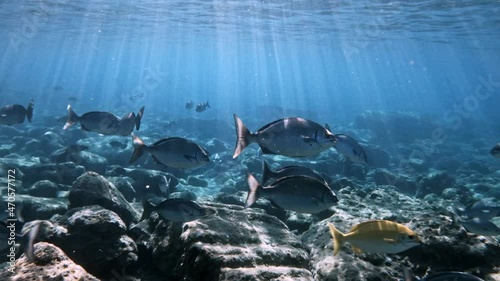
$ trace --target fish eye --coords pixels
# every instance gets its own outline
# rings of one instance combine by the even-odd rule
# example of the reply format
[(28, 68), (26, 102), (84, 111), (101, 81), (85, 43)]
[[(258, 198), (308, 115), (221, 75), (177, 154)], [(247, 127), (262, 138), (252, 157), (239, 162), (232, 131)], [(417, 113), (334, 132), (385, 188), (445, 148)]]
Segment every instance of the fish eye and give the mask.
[(415, 238), (414, 235), (408, 235), (408, 237), (411, 241), (412, 240)]

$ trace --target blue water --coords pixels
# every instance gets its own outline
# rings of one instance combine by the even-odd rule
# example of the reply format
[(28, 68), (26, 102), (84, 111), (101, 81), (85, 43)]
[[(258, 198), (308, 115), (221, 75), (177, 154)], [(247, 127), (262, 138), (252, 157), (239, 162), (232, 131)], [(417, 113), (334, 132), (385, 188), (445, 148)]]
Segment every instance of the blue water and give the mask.
[[(500, 81), (500, 3), (496, 1), (351, 1), (113, 1), (80, 1), (60, 0), (26, 1), (2, 0), (0, 8), (0, 104), (27, 103), (33, 97), (36, 103), (35, 115), (64, 116), (69, 97), (78, 97), (77, 113), (92, 110), (105, 110), (122, 114), (146, 104), (147, 114), (166, 119), (196, 114), (183, 109), (186, 101), (202, 102), (209, 100), (213, 110), (205, 111), (204, 116), (231, 120), (233, 113), (257, 115), (259, 105), (274, 105), (306, 111), (305, 115), (323, 122), (350, 122), (363, 110), (412, 111), (431, 115), (445, 123), (443, 113), (475, 93), (483, 80)], [(476, 104), (471, 100), (471, 118), (493, 123), (499, 119), (500, 87), (497, 82), (490, 95)]]

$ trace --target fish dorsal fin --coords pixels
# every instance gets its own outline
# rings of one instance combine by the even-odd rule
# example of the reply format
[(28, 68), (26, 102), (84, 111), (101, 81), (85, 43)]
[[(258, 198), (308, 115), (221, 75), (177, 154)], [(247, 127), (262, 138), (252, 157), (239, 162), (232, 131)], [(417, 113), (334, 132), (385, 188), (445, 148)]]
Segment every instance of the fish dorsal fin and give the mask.
[(154, 146), (169, 142), (181, 140), (184, 141), (188, 141), (188, 142), (190, 141), (180, 137), (167, 137), (169, 138), (164, 138), (159, 140), (152, 145)]
[[(377, 230), (385, 229), (389, 229), (392, 222), (387, 221), (383, 220), (371, 220), (373, 221), (368, 221), (360, 223), (356, 225), (351, 228), (350, 232), (364, 231)], [(395, 228), (397, 229), (397, 227), (395, 224)]]
[(293, 117), (287, 117), (289, 118), (285, 118), (279, 119), (267, 124), (258, 130), (258, 132), (264, 131), (265, 130), (281, 122), (284, 122), (285, 119), (295, 118)]
[(276, 186), (277, 186), (286, 181), (295, 179), (300, 178), (307, 178), (312, 179), (316, 181), (318, 181), (317, 180), (311, 177), (303, 175), (290, 175), (278, 179), (274, 182), (273, 182), (271, 186), (267, 187), (269, 188), (273, 188)]
[(269, 179), (275, 176), (276, 174), (270, 167), (269, 163), (264, 159), (262, 159), (262, 164), (263, 170), (262, 175), (263, 183), (267, 181)]
[(357, 254), (362, 254), (363, 252), (363, 250), (355, 246), (351, 246), (354, 253)]

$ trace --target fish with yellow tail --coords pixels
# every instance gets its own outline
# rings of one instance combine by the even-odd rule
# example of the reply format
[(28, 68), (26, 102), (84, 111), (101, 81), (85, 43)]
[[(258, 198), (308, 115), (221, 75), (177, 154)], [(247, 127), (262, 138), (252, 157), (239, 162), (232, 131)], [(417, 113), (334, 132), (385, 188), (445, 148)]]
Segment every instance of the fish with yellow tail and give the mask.
[(344, 234), (339, 231), (330, 222), (328, 225), (333, 239), (334, 251), (334, 257), (338, 254), (343, 243), (348, 242), (351, 244), (353, 250), (357, 255), (364, 252), (377, 253), (387, 253), (389, 254), (398, 253), (419, 245), (421, 242), (417, 234), (404, 225), (385, 220), (374, 220), (361, 223), (352, 227), (349, 233)]

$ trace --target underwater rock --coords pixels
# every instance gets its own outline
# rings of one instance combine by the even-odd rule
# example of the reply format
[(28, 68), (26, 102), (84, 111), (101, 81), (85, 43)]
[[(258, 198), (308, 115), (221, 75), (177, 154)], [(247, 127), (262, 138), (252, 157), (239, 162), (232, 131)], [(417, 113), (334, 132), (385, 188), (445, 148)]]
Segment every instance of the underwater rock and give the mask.
[(453, 187), (455, 183), (455, 179), (448, 174), (447, 172), (443, 171), (439, 171), (433, 170), (424, 177), (418, 182), (418, 186), (416, 196), (419, 198), (421, 198), (428, 194), (433, 193), (440, 195), (446, 188)]
[(212, 155), (216, 153), (220, 153), (225, 152), (231, 150), (231, 146), (228, 144), (216, 138), (214, 138), (209, 141), (203, 147), (209, 151)]
[(161, 171), (155, 170), (142, 169), (134, 168), (133, 169), (127, 168), (123, 168), (116, 166), (112, 169), (107, 171), (105, 176), (112, 176), (116, 177), (119, 176), (130, 177), (133, 181), (131, 183), (135, 190), (138, 198), (142, 198), (146, 194), (153, 193), (159, 196), (164, 196), (159, 188), (160, 180), (164, 175), (169, 183), (169, 189), (171, 193), (176, 191), (176, 186), (180, 183), (177, 177), (169, 173)]
[(463, 227), (454, 223), (451, 217), (434, 213), (425, 213), (417, 216), (407, 225), (413, 230), (418, 233), (423, 242), (423, 245), (415, 248), (408, 252), (411, 263), (418, 264), (421, 272), (415, 271), (413, 272), (422, 275), (431, 267), (434, 272), (445, 271), (462, 271), (474, 269), (484, 273), (495, 271), (493, 269), (500, 264), (500, 248), (494, 238), (488, 238), (467, 233)]
[(291, 231), (296, 231), (300, 234), (308, 230), (314, 221), (315, 221), (312, 215), (308, 214), (294, 213), (288, 217), (285, 223)]
[(68, 209), (67, 200), (57, 199), (53, 198), (49, 198), (35, 197), (28, 195), (16, 194), (16, 204), (22, 205), (22, 212), (21, 214), (25, 221), (39, 220), (43, 220), (50, 219), (53, 215), (60, 214), (64, 214)]
[(365, 166), (360, 164), (346, 163), (344, 165), (344, 176), (351, 177), (355, 179), (360, 180), (362, 181), (366, 179), (366, 173)]
[(470, 162), (466, 162), (462, 165), (461, 165), (457, 171), (457, 172), (464, 173), (468, 173), (470, 174), (476, 172), (481, 174), (484, 175), (490, 174), (491, 172), (490, 168), (484, 164), (480, 162), (476, 161), (472, 161)]
[(137, 195), (136, 191), (135, 190), (130, 182), (133, 180), (127, 177), (108, 177), (107, 179), (121, 192), (124, 197), (128, 202), (132, 202)]
[(205, 180), (195, 176), (189, 176), (187, 182), (188, 185), (202, 187), (208, 187), (208, 182)]
[(15, 269), (14, 273), (9, 272), (5, 267), (0, 273), (0, 280), (22, 281), (27, 280), (61, 281), (71, 281), (75, 280), (90, 281), (99, 281), (99, 279), (88, 273), (79, 265), (76, 264), (70, 259), (66, 255), (60, 248), (49, 243), (41, 242), (34, 245), (34, 258), (33, 262), (29, 262), (26, 256), (17, 259), (14, 265)]
[(133, 222), (138, 222), (140, 215), (125, 199), (115, 186), (102, 176), (94, 172), (86, 172), (76, 179), (72, 186), (69, 195), (70, 208), (94, 205), (98, 205), (115, 212), (120, 216), (127, 225)]
[(73, 260), (95, 276), (105, 279), (112, 277), (112, 271), (128, 267), (134, 266), (138, 260), (137, 247), (135, 243), (130, 237), (126, 235), (127, 227), (120, 217), (114, 212), (97, 205), (71, 209), (63, 215), (54, 216), (50, 221), (43, 221), (40, 230), (38, 240), (52, 243), (62, 249)]
[(25, 133), (22, 131), (13, 126), (0, 126), (0, 135), (6, 138), (11, 139), (14, 137), (23, 136)]
[(375, 169), (371, 174), (373, 179), (377, 186), (384, 185), (390, 185), (394, 186), (401, 192), (408, 195), (414, 196), (417, 190), (417, 184), (409, 178), (405, 176), (399, 175), (399, 176), (392, 173), (385, 169)]
[(76, 165), (71, 162), (64, 162), (66, 163), (52, 164), (36, 164), (22, 168), (18, 166), (21, 171), (26, 175), (23, 178), (23, 183), (29, 185), (34, 183), (40, 180), (48, 180), (55, 183), (60, 184), (71, 184), (82, 174), (87, 170), (82, 166)]
[(99, 173), (104, 173), (108, 165), (108, 161), (103, 157), (94, 153), (88, 151), (84, 151), (89, 147), (77, 145), (72, 145), (74, 146), (59, 149), (53, 152), (50, 156), (51, 160), (57, 163), (68, 162), (72, 162), (78, 165), (84, 166), (88, 171), (93, 171)]
[(24, 192), (32, 196), (39, 197), (56, 197), (59, 190), (59, 188), (57, 184), (52, 182), (48, 180), (41, 180), (36, 182), (32, 185), (32, 186), (24, 190)]
[(366, 153), (368, 160), (368, 164), (373, 167), (380, 168), (389, 168), (391, 163), (391, 157), (389, 153), (383, 149), (378, 146), (371, 145), (367, 145), (365, 148)]
[(193, 221), (182, 224), (176, 223), (166, 223), (162, 221), (155, 226), (151, 242), (154, 246), (153, 257), (154, 264), (165, 273), (165, 278), (188, 280), (270, 280), (274, 278), (305, 280), (313, 280), (312, 276), (308, 269), (309, 262), (307, 253), (303, 248), (299, 238), (290, 232), (284, 224), (274, 217), (252, 210), (245, 210), (239, 206), (208, 203), (204, 207), (216, 210), (217, 216), (209, 216)]
[(180, 198), (193, 201), (196, 201), (198, 197), (197, 197), (196, 193), (193, 192), (188, 190), (183, 190), (183, 191), (171, 193), (169, 197), (170, 198)]

